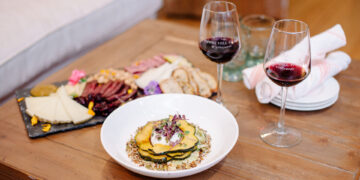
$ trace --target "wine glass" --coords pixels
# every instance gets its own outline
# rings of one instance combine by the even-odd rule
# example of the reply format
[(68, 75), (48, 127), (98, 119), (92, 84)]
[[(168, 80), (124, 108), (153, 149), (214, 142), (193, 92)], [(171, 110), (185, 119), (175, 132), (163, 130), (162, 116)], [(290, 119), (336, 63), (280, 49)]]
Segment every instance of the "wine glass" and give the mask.
[(285, 107), (288, 87), (293, 86), (301, 82), (309, 75), (311, 68), (310, 38), (308, 25), (301, 21), (289, 19), (285, 19), (274, 22), (271, 35), (268, 43), (263, 65), (265, 73), (273, 82), (281, 87), (281, 107), (279, 121), (275, 124), (271, 124), (260, 131), (260, 135), (261, 139), (268, 144), (278, 147), (291, 147), (301, 142), (301, 133), (294, 128), (286, 127), (284, 119), (285, 111)]
[(217, 80), (218, 86), (216, 102), (222, 104), (221, 84), (222, 80), (223, 68), (224, 63), (229, 62), (239, 50), (240, 46), (239, 23), (238, 16), (235, 4), (229, 2), (221, 1), (212, 1), (205, 4), (203, 9), (201, 21), (200, 30), (199, 46), (203, 54), (210, 60), (217, 63)]

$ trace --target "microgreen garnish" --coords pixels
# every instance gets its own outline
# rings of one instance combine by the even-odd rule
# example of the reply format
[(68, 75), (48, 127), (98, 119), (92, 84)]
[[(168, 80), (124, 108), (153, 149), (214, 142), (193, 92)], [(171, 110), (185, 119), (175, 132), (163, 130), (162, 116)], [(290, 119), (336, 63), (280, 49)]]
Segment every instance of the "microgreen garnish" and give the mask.
[[(181, 125), (182, 124), (178, 121), (181, 120), (185, 120), (185, 115), (182, 115), (176, 114), (174, 115), (169, 115), (169, 117), (161, 120), (160, 124), (159, 122), (155, 129), (156, 133), (157, 133), (161, 136), (163, 136), (166, 140), (166, 142), (169, 142), (172, 136), (176, 133), (177, 133), (179, 138), (183, 138), (184, 136), (184, 132), (179, 128)], [(185, 132), (185, 134), (189, 134), (191, 132)]]

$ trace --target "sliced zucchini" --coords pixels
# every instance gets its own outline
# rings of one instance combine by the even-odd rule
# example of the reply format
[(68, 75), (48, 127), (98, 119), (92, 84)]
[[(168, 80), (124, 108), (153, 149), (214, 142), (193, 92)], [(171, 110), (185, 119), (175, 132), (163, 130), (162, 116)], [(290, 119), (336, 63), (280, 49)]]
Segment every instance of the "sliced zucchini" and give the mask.
[(141, 149), (138, 150), (138, 151), (140, 155), (144, 160), (151, 161), (157, 163), (165, 163), (171, 160), (172, 160), (172, 158), (166, 155), (155, 155), (151, 154), (148, 152)]
[(154, 127), (154, 122), (148, 122), (144, 127), (139, 130), (135, 137), (135, 141), (138, 147), (143, 150), (146, 151), (147, 151), (153, 148), (153, 147), (150, 141), (152, 132)]
[(171, 156), (169, 157), (181, 156), (185, 154), (185, 152), (176, 152), (172, 153), (168, 153), (165, 155)]
[[(174, 146), (160, 144), (156, 144), (151, 148), (146, 149), (150, 151), (155, 155), (160, 155), (177, 152), (187, 152), (193, 150), (195, 146), (196, 146), (198, 142), (198, 138), (195, 136), (196, 128), (190, 124), (185, 120), (180, 120), (178, 121), (179, 127), (184, 133), (183, 139), (180, 142), (180, 143)], [(151, 132), (150, 135), (151, 137)]]
[(175, 156), (171, 158), (174, 160), (183, 160), (187, 158), (191, 155), (193, 151), (189, 151), (187, 153), (186, 151), (183, 155), (179, 156)]

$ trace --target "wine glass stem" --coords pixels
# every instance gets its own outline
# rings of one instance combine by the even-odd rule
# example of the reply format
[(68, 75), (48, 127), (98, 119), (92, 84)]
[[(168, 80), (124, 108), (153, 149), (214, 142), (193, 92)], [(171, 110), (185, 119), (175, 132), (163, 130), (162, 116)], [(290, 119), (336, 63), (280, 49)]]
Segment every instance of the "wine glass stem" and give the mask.
[(217, 66), (217, 77), (218, 75), (217, 79), (218, 83), (217, 81), (218, 86), (217, 95), (216, 102), (220, 104), (222, 104), (222, 94), (221, 90), (222, 84), (223, 66), (223, 64), (218, 63)]
[(285, 108), (287, 96), (288, 87), (282, 87), (281, 90), (282, 91), (281, 106), (280, 114), (278, 123), (277, 124), (277, 132), (281, 134), (287, 133), (285, 131), (285, 122), (284, 118), (285, 114)]

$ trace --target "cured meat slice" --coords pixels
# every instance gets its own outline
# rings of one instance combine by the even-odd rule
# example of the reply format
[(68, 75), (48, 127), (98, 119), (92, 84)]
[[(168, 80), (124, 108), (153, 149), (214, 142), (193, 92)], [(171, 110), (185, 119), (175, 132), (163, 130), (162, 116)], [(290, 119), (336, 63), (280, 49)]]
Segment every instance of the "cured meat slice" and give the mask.
[(96, 87), (97, 83), (97, 81), (95, 80), (88, 82), (85, 87), (81, 95), (82, 96), (87, 96), (91, 91), (91, 89), (94, 89)]
[(107, 93), (105, 93), (104, 92), (103, 97), (108, 97), (117, 93), (121, 88), (124, 84), (124, 82), (122, 81), (117, 81), (114, 86), (107, 91)]
[(122, 96), (126, 95), (128, 90), (128, 89), (131, 87), (125, 84), (122, 88), (118, 93), (106, 98), (108, 102), (109, 100), (110, 102), (121, 98)]

